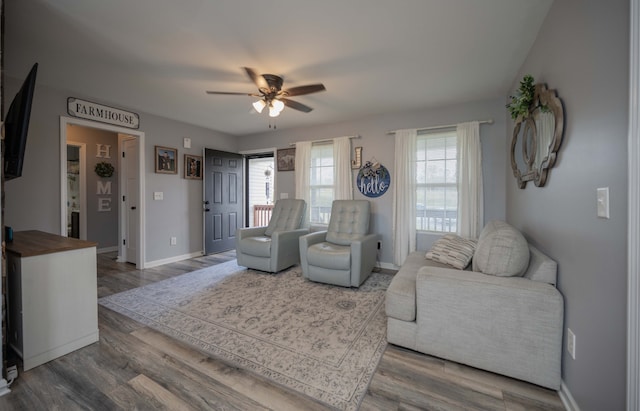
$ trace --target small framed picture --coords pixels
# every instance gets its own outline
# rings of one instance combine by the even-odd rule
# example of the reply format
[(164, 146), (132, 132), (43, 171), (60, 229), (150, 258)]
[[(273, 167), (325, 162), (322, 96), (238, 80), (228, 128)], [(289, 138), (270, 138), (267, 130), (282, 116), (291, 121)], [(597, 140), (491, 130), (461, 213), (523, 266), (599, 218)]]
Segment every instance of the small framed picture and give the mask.
[(277, 149), (277, 171), (295, 171), (295, 148), (290, 148), (286, 149)]
[(354, 152), (354, 158), (351, 163), (352, 165), (352, 169), (357, 169), (361, 168), (362, 164), (361, 165), (362, 155), (362, 147), (355, 147)]
[(177, 174), (177, 149), (159, 146), (155, 146), (155, 172), (158, 173), (173, 174)]
[(191, 155), (186, 153), (184, 156), (184, 179), (202, 179), (202, 156)]

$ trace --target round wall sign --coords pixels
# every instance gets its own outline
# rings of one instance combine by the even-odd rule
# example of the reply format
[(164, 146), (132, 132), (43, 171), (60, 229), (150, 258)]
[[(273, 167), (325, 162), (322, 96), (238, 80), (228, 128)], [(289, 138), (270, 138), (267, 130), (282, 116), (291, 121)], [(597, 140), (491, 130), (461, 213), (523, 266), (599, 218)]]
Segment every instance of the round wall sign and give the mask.
[(367, 161), (362, 168), (360, 168), (357, 178), (357, 185), (360, 192), (367, 197), (374, 198), (382, 196), (388, 189), (390, 185), (390, 174), (386, 167), (377, 162), (373, 163), (371, 161)]

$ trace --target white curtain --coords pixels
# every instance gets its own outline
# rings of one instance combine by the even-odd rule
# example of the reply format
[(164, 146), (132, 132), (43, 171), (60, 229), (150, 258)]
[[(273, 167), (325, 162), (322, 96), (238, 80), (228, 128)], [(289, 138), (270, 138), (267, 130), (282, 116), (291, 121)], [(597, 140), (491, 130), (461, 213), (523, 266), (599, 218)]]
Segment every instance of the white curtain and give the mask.
[(296, 142), (295, 165), (295, 198), (302, 199), (306, 202), (306, 211), (302, 225), (304, 227), (308, 227), (310, 214), (310, 178), (311, 156), (311, 150), (312, 144), (310, 141)]
[(351, 162), (351, 137), (339, 137), (333, 139), (334, 180), (334, 200), (349, 200), (353, 199), (352, 175)]
[(394, 264), (399, 266), (403, 264), (408, 254), (416, 250), (416, 151), (417, 129), (399, 130), (395, 132), (395, 157), (392, 177), (395, 194), (393, 198), (393, 232)]
[(463, 237), (472, 238), (477, 238), (482, 228), (484, 219), (483, 210), (483, 187), (481, 146), (479, 132), (479, 121), (458, 124), (456, 128), (457, 136), (457, 151), (458, 201), (457, 234)]

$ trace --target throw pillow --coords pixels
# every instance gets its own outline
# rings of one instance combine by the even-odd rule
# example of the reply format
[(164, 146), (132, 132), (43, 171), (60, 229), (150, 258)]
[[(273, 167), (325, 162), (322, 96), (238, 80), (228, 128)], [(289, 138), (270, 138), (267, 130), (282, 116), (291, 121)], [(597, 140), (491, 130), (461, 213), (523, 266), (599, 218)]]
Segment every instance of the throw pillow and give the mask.
[(476, 251), (473, 258), (473, 271), (479, 271), (485, 274), (500, 276), (522, 276), (528, 267), (530, 255), (527, 241), (521, 233), (514, 227), (503, 221), (496, 220), (488, 223), (480, 234), (477, 244)]
[(452, 266), (458, 269), (463, 269), (468, 266), (474, 254), (477, 241), (463, 238), (454, 234), (446, 234), (435, 242), (430, 250), (426, 254), (426, 258), (435, 261)]

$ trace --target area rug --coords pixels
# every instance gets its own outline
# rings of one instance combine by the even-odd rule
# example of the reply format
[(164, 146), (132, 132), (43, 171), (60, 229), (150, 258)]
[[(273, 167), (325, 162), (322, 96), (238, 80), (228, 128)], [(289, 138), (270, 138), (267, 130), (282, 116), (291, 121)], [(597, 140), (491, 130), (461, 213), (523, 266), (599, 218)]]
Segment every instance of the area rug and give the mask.
[(309, 282), (303, 278), (299, 266), (274, 275), (239, 267), (234, 259), (228, 262), (99, 299), (100, 304), (177, 339), (193, 345), (204, 351), (341, 410), (353, 410), (358, 408), (386, 346), (386, 318), (384, 312), (384, 295), (391, 279), (389, 274), (373, 273), (358, 290)]

